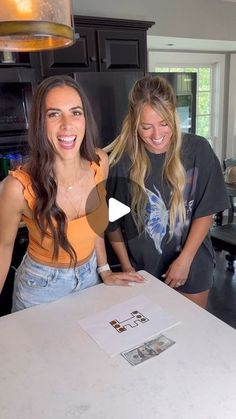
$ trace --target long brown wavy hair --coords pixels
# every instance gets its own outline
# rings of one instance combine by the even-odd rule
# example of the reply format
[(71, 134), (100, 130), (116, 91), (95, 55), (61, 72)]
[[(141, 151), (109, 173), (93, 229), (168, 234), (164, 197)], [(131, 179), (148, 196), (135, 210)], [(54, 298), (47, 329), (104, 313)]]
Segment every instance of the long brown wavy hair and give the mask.
[(140, 137), (138, 131), (141, 111), (145, 105), (150, 105), (166, 122), (172, 131), (172, 136), (169, 148), (166, 153), (162, 176), (170, 186), (172, 192), (169, 205), (170, 229), (170, 238), (173, 234), (175, 223), (177, 219), (183, 224), (186, 216), (183, 196), (183, 192), (185, 184), (186, 174), (182, 164), (180, 154), (182, 139), (179, 120), (176, 109), (176, 96), (171, 86), (166, 79), (156, 76), (149, 75), (137, 81), (134, 85), (129, 94), (128, 113), (123, 122), (120, 134), (112, 143), (105, 148), (106, 152), (110, 153), (109, 160), (111, 166), (117, 163), (125, 152), (131, 158), (131, 166), (129, 174), (130, 179), (134, 181), (131, 184), (131, 206), (133, 217), (139, 232), (142, 232), (144, 221), (144, 209), (148, 198), (145, 189), (145, 180), (150, 172), (150, 161), (146, 152), (144, 143)]
[(56, 204), (57, 186), (54, 170), (54, 164), (56, 156), (56, 152), (50, 141), (48, 141), (46, 129), (46, 118), (45, 103), (47, 95), (52, 88), (67, 86), (71, 87), (77, 91), (80, 96), (82, 102), (86, 125), (85, 134), (80, 149), (80, 153), (83, 158), (89, 161), (94, 161), (99, 165), (99, 158), (95, 151), (95, 146), (97, 139), (97, 130), (94, 118), (87, 98), (82, 89), (76, 81), (69, 76), (63, 75), (48, 77), (37, 88), (33, 96), (31, 113), (29, 123), (28, 139), (29, 147), (29, 158), (26, 167), (26, 171), (31, 176), (32, 186), (36, 199), (35, 206), (33, 210), (33, 217), (41, 232), (42, 241), (45, 235), (52, 235), (54, 242), (53, 260), (57, 260), (60, 246), (70, 255), (71, 264), (76, 265), (77, 259), (75, 251), (68, 240), (66, 232), (67, 228), (67, 218), (65, 212)]

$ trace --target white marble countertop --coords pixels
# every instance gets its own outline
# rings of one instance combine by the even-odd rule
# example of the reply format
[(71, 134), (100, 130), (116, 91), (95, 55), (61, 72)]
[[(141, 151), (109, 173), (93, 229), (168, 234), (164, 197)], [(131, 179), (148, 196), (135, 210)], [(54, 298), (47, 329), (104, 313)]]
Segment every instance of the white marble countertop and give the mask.
[[(39, 306), (0, 318), (0, 419), (160, 419), (234, 419), (236, 415), (236, 354), (236, 331), (156, 279), (151, 279), (147, 284), (130, 287), (110, 287), (102, 284), (83, 291), (77, 295), (72, 295), (56, 302)], [(181, 324), (163, 333), (176, 341), (175, 345), (155, 358), (136, 367), (131, 367), (121, 355), (111, 358), (79, 327), (78, 319), (129, 299), (140, 294), (144, 295), (180, 320)]]

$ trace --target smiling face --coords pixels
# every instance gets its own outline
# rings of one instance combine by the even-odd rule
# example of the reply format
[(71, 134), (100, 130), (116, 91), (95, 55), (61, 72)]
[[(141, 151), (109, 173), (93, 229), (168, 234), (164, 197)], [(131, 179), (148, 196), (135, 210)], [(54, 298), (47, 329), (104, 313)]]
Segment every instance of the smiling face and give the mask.
[(156, 112), (150, 105), (145, 105), (142, 110), (140, 116), (140, 120), (138, 128), (138, 133), (148, 151), (152, 153), (158, 154), (163, 153), (167, 151), (171, 142), (172, 134), (173, 134), (172, 130), (168, 125), (161, 115)]
[(48, 140), (52, 143), (54, 148), (62, 159), (71, 159), (77, 156), (85, 134), (85, 119), (82, 102), (80, 96), (76, 90), (69, 86), (53, 87), (48, 93), (46, 97), (45, 104), (46, 115), (45, 117), (46, 129)]

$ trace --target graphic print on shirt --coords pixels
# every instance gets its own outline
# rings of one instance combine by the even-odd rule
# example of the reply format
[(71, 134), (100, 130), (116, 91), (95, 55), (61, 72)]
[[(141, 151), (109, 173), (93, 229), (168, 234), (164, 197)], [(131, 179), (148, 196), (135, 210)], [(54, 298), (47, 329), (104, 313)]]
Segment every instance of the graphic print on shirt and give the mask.
[(198, 177), (198, 168), (194, 167), (196, 168), (189, 169), (186, 173), (186, 184), (184, 190), (184, 200), (186, 211), (186, 220), (190, 218), (191, 218), (192, 208), (193, 208), (194, 198), (196, 190), (197, 181)]
[[(145, 208), (144, 219), (145, 227), (145, 231), (153, 241), (156, 248), (161, 255), (162, 251), (161, 246), (162, 241), (166, 234), (169, 218), (169, 212), (164, 202), (160, 193), (157, 188), (153, 184), (153, 187), (157, 194), (147, 189), (146, 188), (146, 192), (148, 196), (148, 201)], [(174, 230), (174, 234), (176, 242), (176, 249), (179, 250), (182, 236), (184, 228), (189, 226), (192, 216), (192, 212), (194, 201), (194, 197), (196, 189), (197, 180), (198, 176), (198, 169), (196, 168), (187, 170), (186, 177), (186, 184), (184, 190), (184, 200), (186, 212), (186, 219), (184, 227), (177, 218)]]
[(162, 253), (161, 244), (163, 239), (166, 234), (169, 216), (168, 211), (159, 191), (154, 187), (156, 194), (146, 188), (146, 192), (148, 196), (148, 201), (145, 207), (144, 215), (144, 219), (145, 231), (153, 241), (155, 246), (159, 253)]

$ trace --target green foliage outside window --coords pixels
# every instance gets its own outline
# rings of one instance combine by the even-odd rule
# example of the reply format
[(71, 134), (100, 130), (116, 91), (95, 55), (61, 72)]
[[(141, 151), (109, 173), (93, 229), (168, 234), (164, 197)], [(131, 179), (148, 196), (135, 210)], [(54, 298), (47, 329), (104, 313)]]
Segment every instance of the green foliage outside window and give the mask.
[(211, 123), (211, 112), (212, 90), (211, 85), (212, 71), (211, 67), (156, 67), (155, 72), (197, 72), (197, 92), (196, 115), (196, 134), (203, 136), (210, 141), (212, 136)]

